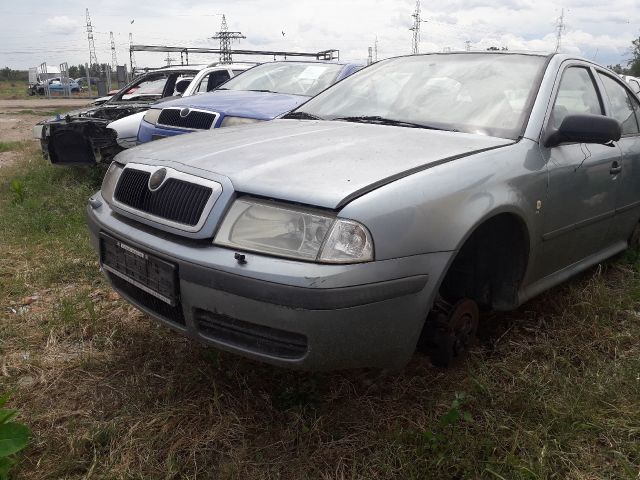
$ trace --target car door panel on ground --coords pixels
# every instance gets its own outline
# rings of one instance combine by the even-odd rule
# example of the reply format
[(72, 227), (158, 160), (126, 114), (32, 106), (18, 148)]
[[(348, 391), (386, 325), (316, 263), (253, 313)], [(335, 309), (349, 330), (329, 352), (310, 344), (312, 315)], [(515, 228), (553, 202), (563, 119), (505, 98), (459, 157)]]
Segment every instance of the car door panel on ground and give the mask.
[(609, 102), (611, 116), (620, 122), (622, 129), (622, 137), (619, 142), (622, 153), (622, 157), (618, 168), (609, 173), (616, 177), (615, 181), (617, 185), (616, 204), (616, 215), (608, 235), (608, 244), (627, 239), (640, 218), (640, 102), (621, 82), (604, 72), (598, 70), (598, 77)]
[[(548, 192), (542, 208), (542, 257), (544, 261), (539, 263), (538, 277), (543, 277), (554, 273), (604, 249), (608, 240), (607, 233), (613, 221), (616, 205), (616, 179), (610, 173), (612, 166), (622, 161), (620, 147), (614, 143), (608, 145), (575, 143), (546, 148), (541, 143), (540, 148), (548, 169)], [(563, 71), (545, 131), (558, 128), (568, 114), (605, 114), (604, 98), (599, 92), (592, 69), (586, 65), (570, 64)]]

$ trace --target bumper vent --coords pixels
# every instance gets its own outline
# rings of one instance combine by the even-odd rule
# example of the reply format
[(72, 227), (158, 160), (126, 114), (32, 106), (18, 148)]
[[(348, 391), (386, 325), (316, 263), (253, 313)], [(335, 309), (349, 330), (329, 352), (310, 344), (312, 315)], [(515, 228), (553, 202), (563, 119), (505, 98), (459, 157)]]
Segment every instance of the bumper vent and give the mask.
[(194, 226), (198, 224), (207, 203), (212, 194), (212, 189), (208, 187), (173, 178), (167, 179), (160, 189), (153, 191), (149, 190), (148, 183), (152, 173), (127, 167), (123, 172), (114, 193), (114, 199), (119, 202), (132, 208), (151, 215), (190, 226)]
[(304, 335), (247, 322), (204, 310), (195, 309), (195, 322), (200, 332), (205, 336), (218, 341), (257, 353), (288, 359), (302, 358), (308, 350), (307, 339)]
[(212, 128), (218, 115), (212, 112), (206, 112), (192, 109), (187, 112), (189, 113), (183, 116), (182, 115), (186, 109), (174, 108), (166, 108), (161, 111), (157, 124), (167, 126), (188, 129), (204, 130)]

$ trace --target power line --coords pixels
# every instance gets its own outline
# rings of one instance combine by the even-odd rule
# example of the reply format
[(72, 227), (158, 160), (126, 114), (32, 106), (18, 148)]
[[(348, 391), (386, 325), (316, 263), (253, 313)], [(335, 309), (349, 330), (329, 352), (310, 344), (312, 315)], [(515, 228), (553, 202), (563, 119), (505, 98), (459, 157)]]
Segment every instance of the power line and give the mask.
[(130, 59), (130, 67), (132, 72), (134, 71), (136, 67), (135, 56), (133, 50), (132, 51), (131, 47), (133, 44), (132, 34), (130, 31), (129, 35), (129, 39)]
[(378, 60), (378, 38), (376, 34), (374, 45), (374, 61), (377, 62)]
[(117, 61), (116, 50), (113, 32), (110, 32), (110, 40), (112, 59), (112, 66), (111, 64), (112, 71), (116, 71), (118, 62)]
[(557, 19), (556, 28), (556, 43), (555, 52), (557, 53), (561, 46), (562, 36), (566, 29), (566, 26), (564, 20), (564, 9), (562, 9), (560, 17)]
[(86, 10), (86, 25), (90, 54), (90, 58), (89, 65), (98, 64), (97, 56), (96, 56), (94, 40), (93, 33), (93, 29), (88, 8)]
[(414, 20), (413, 26), (409, 29), (413, 32), (412, 45), (412, 54), (419, 54), (420, 34), (420, 25), (421, 21), (420, 16), (420, 0), (416, 0), (416, 5), (414, 13), (413, 12), (412, 16)]
[(232, 63), (232, 56), (230, 50), (230, 48), (232, 41), (247, 38), (239, 32), (228, 31), (225, 14), (222, 17), (221, 30), (213, 37), (211, 39), (220, 41), (220, 62), (224, 64)]

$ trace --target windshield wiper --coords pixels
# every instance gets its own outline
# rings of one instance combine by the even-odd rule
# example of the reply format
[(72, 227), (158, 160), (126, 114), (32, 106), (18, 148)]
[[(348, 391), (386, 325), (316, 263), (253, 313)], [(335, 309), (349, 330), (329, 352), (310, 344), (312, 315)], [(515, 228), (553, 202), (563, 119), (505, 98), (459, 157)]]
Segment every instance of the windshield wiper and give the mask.
[(367, 123), (385, 125), (389, 125), (413, 128), (418, 128), (434, 130), (439, 130), (458, 131), (456, 130), (451, 130), (429, 125), (392, 119), (391, 119), (380, 116), (348, 116), (346, 117), (338, 117), (331, 119), (334, 120), (361, 123)]
[(254, 92), (271, 93), (277, 93), (270, 90), (264, 89), (249, 89), (245, 91), (249, 91)]
[(297, 111), (286, 114), (281, 118), (285, 119), (295, 119), (316, 120), (320, 120), (322, 119), (318, 117), (306, 112), (302, 111)]

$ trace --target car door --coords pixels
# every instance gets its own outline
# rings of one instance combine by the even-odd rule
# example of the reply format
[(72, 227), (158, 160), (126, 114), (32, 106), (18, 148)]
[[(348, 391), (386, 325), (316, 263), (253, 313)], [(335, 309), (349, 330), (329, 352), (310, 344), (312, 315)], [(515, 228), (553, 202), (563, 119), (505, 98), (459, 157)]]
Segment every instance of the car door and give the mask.
[(609, 233), (608, 242), (612, 243), (626, 241), (640, 218), (640, 102), (620, 80), (604, 71), (598, 70), (597, 75), (608, 102), (609, 108), (608, 115), (620, 122), (622, 129), (622, 137), (619, 143), (622, 153), (621, 163), (611, 171), (615, 173), (618, 186), (616, 200), (616, 215)]
[[(602, 250), (606, 244), (608, 230), (615, 212), (616, 192), (616, 177), (610, 173), (611, 169), (621, 161), (621, 150), (615, 142), (608, 145), (567, 143), (548, 148), (540, 142), (541, 153), (546, 162), (548, 174), (547, 196), (540, 207), (542, 217), (542, 260), (538, 267), (540, 276), (546, 276), (571, 265)], [(558, 128), (565, 116), (572, 114), (605, 114), (604, 102), (595, 78), (595, 72), (588, 64), (578, 63), (565, 64), (553, 97), (553, 105), (546, 119), (545, 133)]]

